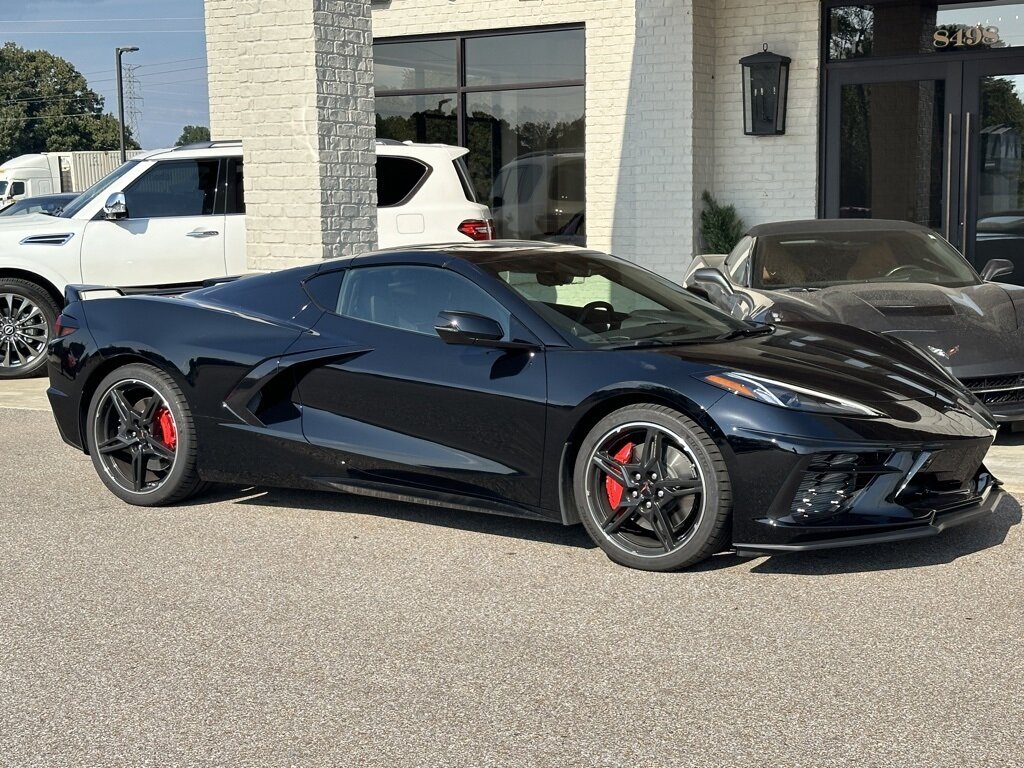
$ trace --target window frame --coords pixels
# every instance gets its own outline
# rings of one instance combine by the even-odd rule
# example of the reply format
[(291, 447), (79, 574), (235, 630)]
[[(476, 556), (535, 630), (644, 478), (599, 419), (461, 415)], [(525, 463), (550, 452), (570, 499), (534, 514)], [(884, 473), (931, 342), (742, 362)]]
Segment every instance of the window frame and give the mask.
[(123, 193), (127, 199), (131, 189), (159, 169), (168, 165), (177, 164), (213, 162), (217, 164), (216, 177), (213, 185), (214, 195), (211, 213), (193, 213), (164, 216), (137, 216), (132, 213), (130, 200), (128, 200), (128, 220), (178, 219), (204, 217), (214, 217), (224, 215), (224, 202), (226, 197), (221, 188), (222, 181), (226, 181), (224, 176), (226, 164), (223, 157), (198, 157), (194, 158), (178, 158), (159, 161), (135, 178), (124, 187)]
[[(455, 93), (456, 99), (457, 143), (464, 147), (467, 143), (466, 95), (472, 93), (579, 86), (586, 87), (585, 75), (587, 62), (586, 25), (581, 23), (562, 24), (479, 30), (464, 32), (375, 38), (374, 44), (405, 43), (444, 40), (450, 40), (454, 44), (456, 76), (454, 87), (442, 88), (433, 87), (418, 89), (381, 89), (376, 91), (376, 96), (418, 96), (439, 93)], [(467, 86), (465, 68), (465, 41), (469, 39), (563, 31), (580, 30), (584, 37), (583, 78), (559, 80), (477, 85)]]

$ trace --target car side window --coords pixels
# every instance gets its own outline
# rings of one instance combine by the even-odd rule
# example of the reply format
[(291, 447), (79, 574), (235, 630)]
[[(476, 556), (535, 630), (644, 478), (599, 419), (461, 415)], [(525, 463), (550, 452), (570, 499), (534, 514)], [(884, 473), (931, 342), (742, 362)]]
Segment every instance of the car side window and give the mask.
[(216, 159), (160, 162), (125, 190), (125, 195), (129, 217), (135, 219), (214, 215), (220, 161)]
[(14, 181), (11, 186), (10, 195), (13, 197), (24, 195), (26, 190), (24, 182), (20, 181)]
[(378, 207), (391, 207), (405, 204), (422, 183), (431, 169), (423, 163), (410, 158), (383, 156), (379, 156), (376, 161)]
[(511, 315), (503, 306), (470, 280), (452, 271), (438, 267), (414, 265), (389, 265), (348, 269), (341, 283), (335, 306), (336, 314), (355, 319), (422, 334), (436, 335), (434, 328), (438, 314), (445, 310), (477, 313), (498, 321), (507, 335)]
[(225, 213), (230, 214), (245, 214), (243, 163), (242, 158), (228, 158), (227, 163), (226, 180), (225, 188), (226, 192), (226, 200)]

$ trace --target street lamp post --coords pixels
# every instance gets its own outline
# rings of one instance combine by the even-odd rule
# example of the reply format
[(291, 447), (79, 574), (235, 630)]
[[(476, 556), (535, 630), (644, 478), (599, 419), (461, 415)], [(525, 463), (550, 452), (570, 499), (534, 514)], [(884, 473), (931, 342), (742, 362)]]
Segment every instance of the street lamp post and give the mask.
[(126, 162), (126, 144), (124, 110), (124, 100), (122, 74), (122, 57), (124, 53), (138, 52), (139, 48), (131, 46), (129, 47), (118, 47), (115, 49), (116, 53), (116, 83), (118, 103), (119, 134), (120, 142), (120, 154), (121, 162)]

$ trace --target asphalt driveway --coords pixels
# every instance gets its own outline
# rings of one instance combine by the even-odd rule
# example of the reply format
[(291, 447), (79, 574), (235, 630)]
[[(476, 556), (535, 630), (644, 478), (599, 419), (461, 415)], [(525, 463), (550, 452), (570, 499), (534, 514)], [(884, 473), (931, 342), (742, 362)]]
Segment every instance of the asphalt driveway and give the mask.
[(588, 542), (583, 530), (336, 495), (259, 489), (222, 490), (189, 506), (157, 511), (127, 507), (104, 490), (86, 457), (61, 444), (47, 412), (0, 407), (0, 762), (14, 766), (175, 765), (522, 766), (723, 766), (745, 764), (828, 766), (1007, 766), (1024, 764), (1024, 540), (1019, 499), (1008, 496), (993, 516), (935, 538), (906, 544), (749, 560), (723, 555), (692, 572), (657, 576), (616, 567)]

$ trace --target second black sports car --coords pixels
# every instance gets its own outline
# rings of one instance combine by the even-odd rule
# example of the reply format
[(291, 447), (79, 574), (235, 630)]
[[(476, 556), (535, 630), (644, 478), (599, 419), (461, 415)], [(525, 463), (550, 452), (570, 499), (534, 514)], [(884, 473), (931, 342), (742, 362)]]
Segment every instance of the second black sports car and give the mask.
[(690, 265), (685, 283), (736, 317), (780, 323), (829, 322), (895, 335), (929, 352), (990, 408), (999, 422), (1024, 422), (1024, 287), (989, 281), (1013, 271), (1012, 262), (999, 259), (990, 261), (979, 276), (967, 261), (935, 232), (919, 225), (896, 221), (842, 219), (783, 222), (754, 226), (729, 255), (701, 256)]
[(584, 525), (594, 540), (616, 562), (653, 571), (684, 567), (730, 546), (742, 552), (775, 552), (909, 539), (933, 534), (993, 509), (1002, 491), (982, 463), (996, 427), (979, 401), (907, 344), (865, 332), (848, 331), (839, 339), (830, 325), (783, 329), (740, 321), (650, 272), (613, 257), (567, 246), (497, 243), (376, 253), (241, 279), (176, 297), (118, 296), (116, 291), (72, 288), (49, 350), (50, 400), (64, 440), (90, 454), (101, 479), (118, 497), (143, 506), (180, 502), (209, 481), (330, 489)]

